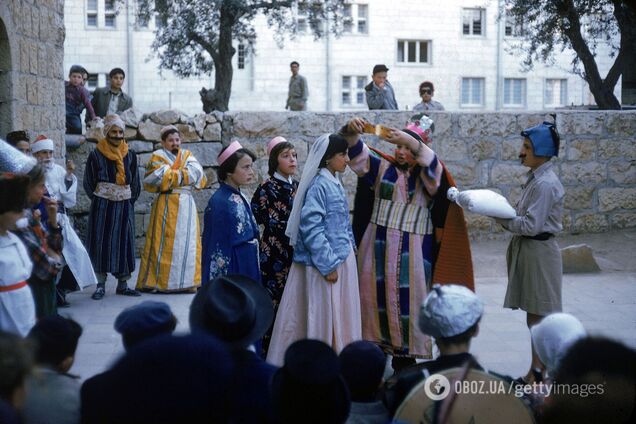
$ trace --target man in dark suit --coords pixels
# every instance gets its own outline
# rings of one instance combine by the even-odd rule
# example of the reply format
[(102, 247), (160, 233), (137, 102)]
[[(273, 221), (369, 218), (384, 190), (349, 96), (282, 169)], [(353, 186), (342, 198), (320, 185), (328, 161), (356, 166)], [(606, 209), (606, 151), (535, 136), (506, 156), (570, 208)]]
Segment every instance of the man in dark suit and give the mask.
[(259, 345), (262, 338), (273, 322), (273, 306), (267, 290), (259, 283), (246, 276), (235, 274), (228, 274), (217, 278), (201, 287), (194, 298), (190, 308), (190, 328), (194, 334), (208, 333), (226, 343), (235, 366), (235, 370), (232, 376), (234, 392), (229, 395), (232, 402), (230, 413), (235, 423), (269, 423), (274, 421), (271, 400), (271, 382), (277, 368), (265, 362), (256, 352), (261, 350), (254, 345)]
[(133, 107), (133, 101), (130, 96), (123, 92), (122, 88), (125, 78), (125, 72), (120, 68), (114, 68), (109, 72), (110, 83), (110, 87), (97, 88), (94, 92), (91, 102), (96, 115), (102, 118), (109, 114), (119, 114), (124, 111)]

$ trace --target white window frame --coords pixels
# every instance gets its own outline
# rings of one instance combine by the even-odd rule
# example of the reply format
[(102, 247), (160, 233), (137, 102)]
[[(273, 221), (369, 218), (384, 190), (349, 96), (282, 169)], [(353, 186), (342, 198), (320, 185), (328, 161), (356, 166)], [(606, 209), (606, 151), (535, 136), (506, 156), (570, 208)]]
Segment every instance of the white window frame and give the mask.
[[(343, 25), (343, 34), (352, 35), (369, 35), (369, 5), (366, 3), (347, 3), (343, 5), (344, 6), (343, 15), (346, 19), (348, 16), (351, 20), (349, 28), (345, 22)], [(366, 11), (366, 16), (360, 16), (361, 5)], [(365, 31), (358, 31), (361, 23), (365, 23)], [(349, 10), (349, 15), (347, 14), (347, 10)]]
[[(465, 108), (485, 108), (485, 77), (462, 77), (460, 81), (460, 107)], [(472, 102), (473, 98), (472, 99), (473, 87), (474, 81), (480, 81), (480, 102), (476, 103)], [(468, 80), (470, 86), (468, 90), (470, 98), (468, 103), (463, 103), (464, 91), (464, 80)]]
[[(502, 102), (503, 107), (508, 108), (525, 108), (527, 103), (527, 78), (504, 78), (503, 84), (502, 97), (503, 95)], [(519, 84), (521, 88), (521, 97), (520, 102), (515, 102), (514, 95), (514, 90), (516, 84)]]
[[(565, 107), (568, 103), (568, 78), (546, 78), (544, 82), (544, 107)], [(558, 81), (560, 103), (554, 103), (548, 101), (554, 99), (554, 86), (551, 84)], [(548, 99), (548, 86), (552, 85), (552, 93), (553, 91), (552, 99)]]
[[(525, 30), (523, 23), (523, 21), (520, 22), (514, 17), (510, 15), (506, 14), (504, 21), (504, 37), (511, 38), (516, 38), (523, 37)], [(507, 33), (510, 28), (510, 34)]]
[[(356, 108), (366, 105), (366, 99), (364, 87), (368, 84), (367, 77), (362, 75), (341, 75), (340, 105), (344, 108)], [(343, 93), (349, 93), (350, 103), (348, 104), (344, 103), (343, 98)], [(350, 86), (345, 88), (344, 82), (344, 78), (350, 78)], [(362, 87), (358, 88), (358, 82), (359, 78), (363, 80)], [(359, 104), (358, 99), (358, 94), (362, 94), (362, 100)]]
[[(462, 8), (461, 19), (461, 34), (465, 37), (471, 37), (482, 38), (486, 36), (486, 9), (478, 7), (471, 8)], [(464, 21), (465, 15), (469, 12), (475, 13), (474, 12), (478, 11), (480, 15), (481, 25), (480, 29), (481, 33), (476, 35), (474, 32), (474, 19), (471, 20), (469, 24), (469, 34), (464, 33)]]
[[(89, 9), (89, 2), (92, 0), (84, 0), (84, 9), (85, 28), (89, 30), (117, 30), (118, 26), (118, 6), (119, 4), (117, 0), (95, 0), (96, 5), (96, 9)], [(89, 25), (89, 17), (94, 17), (96, 20), (96, 25)], [(112, 18), (113, 22), (113, 25), (106, 25), (107, 18)], [(106, 9), (106, 3), (112, 1), (112, 9)]]
[[(399, 39), (398, 39), (396, 43), (396, 63), (400, 65), (411, 65), (409, 66), (418, 65), (430, 65), (432, 56), (432, 41), (430, 40)], [(415, 55), (416, 61), (412, 62), (408, 60), (409, 43), (415, 43)], [(420, 57), (421, 43), (425, 43), (427, 46), (426, 58), (424, 62), (420, 61)], [(402, 50), (403, 48), (402, 56), (403, 60), (400, 60), (400, 43), (402, 43)]]

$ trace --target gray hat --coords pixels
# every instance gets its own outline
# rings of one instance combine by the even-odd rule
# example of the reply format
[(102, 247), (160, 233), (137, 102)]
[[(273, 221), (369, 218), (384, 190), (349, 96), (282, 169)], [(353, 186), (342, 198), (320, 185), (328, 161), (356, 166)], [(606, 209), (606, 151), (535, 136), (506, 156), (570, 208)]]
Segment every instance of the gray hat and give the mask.
[(468, 330), (479, 320), (483, 313), (483, 303), (472, 291), (465, 287), (451, 284), (441, 286), (436, 284), (421, 305), (419, 319), (419, 328), (423, 333), (436, 338), (446, 338), (456, 336)]

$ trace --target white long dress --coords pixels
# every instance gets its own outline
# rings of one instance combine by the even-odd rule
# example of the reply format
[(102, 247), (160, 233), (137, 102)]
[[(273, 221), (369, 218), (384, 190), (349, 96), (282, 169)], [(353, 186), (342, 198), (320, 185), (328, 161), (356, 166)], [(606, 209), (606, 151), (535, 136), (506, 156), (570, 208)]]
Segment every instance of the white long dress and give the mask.
[[(66, 213), (58, 213), (58, 222), (61, 226), (64, 243), (62, 252), (65, 260), (76, 280), (80, 288), (83, 288), (98, 283), (88, 253), (81, 240), (73, 229), (69, 218)], [(65, 183), (66, 170), (60, 165), (54, 164), (53, 169), (46, 171), (46, 187), (50, 197), (58, 201), (63, 203), (65, 208), (70, 208), (76, 205), (77, 182), (77, 178), (74, 174), (71, 186), (67, 189)]]
[(0, 235), (0, 330), (25, 337), (36, 322), (34, 299), (30, 287), (25, 284), (18, 288), (11, 288), (27, 280), (31, 275), (32, 263), (25, 247), (20, 239), (12, 233), (8, 232), (4, 235)]

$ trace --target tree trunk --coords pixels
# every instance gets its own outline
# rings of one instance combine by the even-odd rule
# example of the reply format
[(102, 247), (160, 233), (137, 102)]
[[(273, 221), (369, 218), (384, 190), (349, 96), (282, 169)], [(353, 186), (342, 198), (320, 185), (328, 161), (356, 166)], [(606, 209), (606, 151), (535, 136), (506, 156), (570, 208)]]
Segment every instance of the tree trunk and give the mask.
[(230, 6), (226, 6), (227, 2), (223, 2), (220, 11), (220, 22), (218, 48), (218, 53), (212, 54), (215, 70), (215, 86), (213, 90), (206, 90), (204, 89), (200, 92), (204, 111), (208, 113), (215, 110), (224, 112), (228, 110), (232, 84), (233, 74), (232, 58), (235, 52), (232, 42), (232, 30), (239, 17), (236, 12)]

